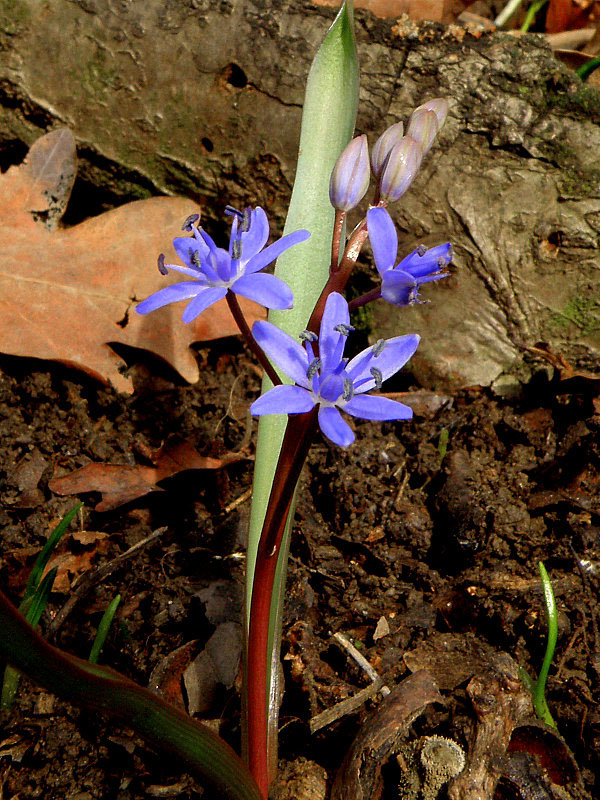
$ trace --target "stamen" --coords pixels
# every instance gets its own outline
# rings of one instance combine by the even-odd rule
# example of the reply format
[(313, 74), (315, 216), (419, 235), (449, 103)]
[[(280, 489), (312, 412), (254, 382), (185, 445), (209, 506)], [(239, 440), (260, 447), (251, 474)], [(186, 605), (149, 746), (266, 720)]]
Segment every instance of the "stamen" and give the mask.
[(446, 266), (448, 262), (447, 261), (444, 257), (440, 257), (437, 261), (437, 266), (439, 270), (444, 269)]
[(383, 381), (382, 372), (378, 369), (373, 366), (370, 370), (370, 373), (375, 381), (375, 385), (377, 389), (381, 389)]
[(347, 402), (351, 400), (354, 394), (354, 386), (353, 382), (350, 378), (346, 377), (344, 379), (344, 388), (342, 396), (342, 399)]
[(225, 215), (237, 217), (240, 219), (244, 218), (243, 217), (242, 212), (229, 205), (227, 205), (225, 209)]
[(308, 379), (311, 379), (317, 374), (321, 367), (322, 363), (320, 358), (315, 358), (311, 363), (308, 368), (306, 373)]
[(313, 331), (305, 330), (300, 333), (299, 337), (301, 341), (306, 342), (313, 342), (318, 340), (318, 336)]
[(196, 268), (201, 269), (202, 267), (201, 258), (198, 250), (192, 251), (190, 247), (190, 259), (192, 263)]
[(426, 253), (428, 248), (422, 244), (420, 244), (416, 249), (417, 254), (421, 257), (423, 257)]
[(333, 330), (340, 333), (345, 336), (347, 336), (356, 329), (355, 327), (344, 323), (341, 323), (335, 326), (334, 326)]
[(242, 243), (240, 239), (235, 239), (232, 244), (232, 260), (240, 260), (242, 256)]
[(372, 353), (375, 358), (381, 354), (385, 347), (386, 343), (386, 339), (379, 339), (375, 344), (372, 349)]
[(165, 256), (162, 252), (158, 257), (157, 261), (159, 273), (164, 276), (168, 274), (168, 270), (165, 266)]
[(182, 227), (182, 231), (192, 232), (192, 225), (200, 219), (200, 214), (196, 213), (187, 217)]
[(245, 233), (250, 230), (251, 222), (251, 214), (252, 210), (251, 207), (245, 207), (242, 217), (241, 227), (240, 229), (241, 233)]

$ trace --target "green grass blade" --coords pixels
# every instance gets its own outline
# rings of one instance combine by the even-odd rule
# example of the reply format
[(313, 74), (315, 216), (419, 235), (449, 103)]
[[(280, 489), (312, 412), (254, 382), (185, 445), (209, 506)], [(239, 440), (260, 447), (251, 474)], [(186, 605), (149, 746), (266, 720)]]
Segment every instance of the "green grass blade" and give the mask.
[(533, 698), (534, 706), (537, 716), (553, 728), (557, 727), (548, 707), (545, 695), (546, 682), (550, 666), (553, 658), (558, 636), (558, 623), (556, 603), (550, 579), (543, 563), (539, 561), (539, 570), (543, 588), (547, 620), (547, 644), (544, 658), (535, 687)]
[[(20, 604), (26, 606), (26, 611), (19, 610), (34, 629), (38, 624), (42, 614), (47, 605), (50, 593), (58, 570), (57, 566), (49, 571), (37, 588), (34, 595)], [(5, 710), (12, 708), (20, 677), (20, 672), (10, 665), (5, 668), (0, 697), (0, 709)]]
[(106, 609), (99, 624), (96, 635), (94, 639), (88, 660), (92, 663), (97, 663), (101, 651), (104, 645), (110, 629), (113, 620), (119, 604), (121, 600), (121, 595), (117, 594), (110, 603)]
[(83, 505), (80, 501), (74, 508), (69, 511), (52, 532), (46, 543), (36, 559), (29, 577), (25, 590), (22, 603), (18, 610), (24, 611), (23, 603), (34, 595), (42, 575), (52, 554), (70, 523)]

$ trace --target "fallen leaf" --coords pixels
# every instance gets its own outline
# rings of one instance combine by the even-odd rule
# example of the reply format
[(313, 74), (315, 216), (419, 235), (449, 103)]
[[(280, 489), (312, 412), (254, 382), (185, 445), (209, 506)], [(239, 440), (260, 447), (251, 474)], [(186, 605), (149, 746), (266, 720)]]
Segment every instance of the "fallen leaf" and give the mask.
[[(122, 373), (125, 363), (108, 345), (116, 343), (151, 351), (165, 360), (189, 382), (198, 380), (198, 368), (190, 344), (238, 333), (225, 302), (221, 301), (188, 325), (181, 322), (182, 304), (170, 305), (146, 317), (135, 314), (135, 303), (179, 278), (175, 276), (164, 279), (155, 264), (160, 251), (172, 255), (172, 239), (180, 235), (183, 221), (198, 209), (194, 202), (183, 198), (157, 197), (130, 203), (70, 228), (53, 230), (65, 206), (76, 170), (73, 134), (64, 128), (51, 132), (33, 144), (24, 163), (0, 175), (0, 240), (3, 256), (0, 272), (0, 349), (5, 354), (53, 360), (75, 367), (121, 391), (132, 392), (132, 381)], [(265, 315), (263, 309), (254, 303), (240, 299), (249, 324)]]
[(61, 495), (71, 495), (89, 492), (100, 492), (103, 500), (95, 506), (95, 511), (107, 511), (156, 491), (161, 491), (157, 484), (161, 481), (185, 470), (200, 469), (216, 470), (247, 457), (243, 452), (230, 453), (221, 458), (215, 458), (200, 455), (190, 443), (173, 436), (152, 456), (153, 466), (137, 465), (113, 465), (97, 463), (91, 463), (64, 476), (52, 479), (49, 483), (49, 488), (55, 493)]

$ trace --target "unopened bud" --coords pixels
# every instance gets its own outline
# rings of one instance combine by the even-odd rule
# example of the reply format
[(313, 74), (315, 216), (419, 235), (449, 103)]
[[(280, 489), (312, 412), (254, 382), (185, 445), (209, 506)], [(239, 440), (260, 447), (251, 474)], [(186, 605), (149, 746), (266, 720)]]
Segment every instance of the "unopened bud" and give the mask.
[(374, 177), (378, 179), (384, 167), (385, 161), (391, 150), (402, 138), (404, 134), (404, 127), (402, 122), (398, 122), (386, 129), (377, 141), (371, 152), (371, 166)]
[(331, 204), (338, 210), (348, 211), (357, 206), (368, 190), (370, 179), (370, 170), (367, 137), (363, 134), (350, 142), (339, 157), (332, 172), (329, 191)]
[(438, 132), (438, 121), (435, 112), (422, 109), (412, 114), (407, 131), (407, 135), (413, 138), (421, 147), (424, 155), (429, 151), (433, 143)]
[(417, 174), (423, 155), (421, 147), (415, 140), (407, 136), (402, 138), (400, 142), (393, 147), (388, 156), (381, 175), (379, 187), (381, 199), (394, 202), (400, 199), (407, 190)]
[(428, 101), (417, 108), (411, 116), (408, 127), (407, 134), (413, 138), (421, 145), (424, 155), (428, 152), (445, 121), (448, 111), (448, 106), (446, 101), (441, 98)]
[(417, 108), (415, 112), (424, 109), (424, 110), (433, 111), (436, 115), (438, 122), (438, 132), (443, 127), (448, 113), (448, 104), (446, 100), (442, 98), (436, 98), (426, 102)]

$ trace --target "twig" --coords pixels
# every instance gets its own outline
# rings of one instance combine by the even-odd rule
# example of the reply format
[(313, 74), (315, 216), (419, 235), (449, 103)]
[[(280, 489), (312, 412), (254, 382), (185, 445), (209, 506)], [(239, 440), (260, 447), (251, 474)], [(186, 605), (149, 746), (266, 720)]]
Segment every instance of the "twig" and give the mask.
[[(365, 672), (372, 681), (381, 681), (379, 674), (367, 660), (349, 640), (342, 633), (336, 632), (332, 637), (340, 646), (348, 652), (348, 653)], [(386, 686), (382, 684), (381, 689), (382, 696), (386, 696), (390, 693), (390, 689)]]

